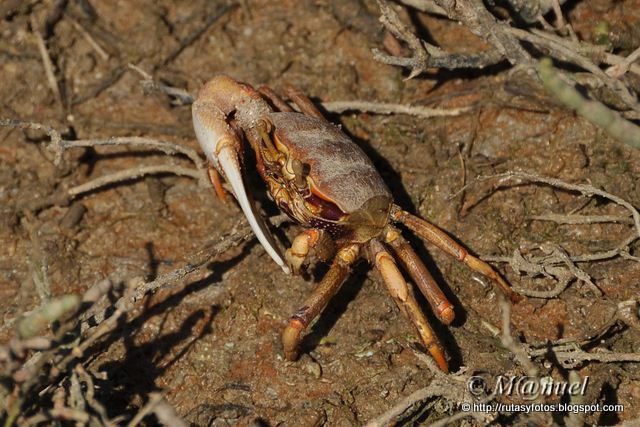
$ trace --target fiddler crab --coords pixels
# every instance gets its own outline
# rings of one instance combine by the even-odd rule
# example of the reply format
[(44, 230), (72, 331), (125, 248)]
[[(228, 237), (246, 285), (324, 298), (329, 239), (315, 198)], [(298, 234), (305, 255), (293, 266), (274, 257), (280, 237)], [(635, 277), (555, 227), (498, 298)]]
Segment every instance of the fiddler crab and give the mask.
[[(418, 287), (439, 320), (448, 325), (454, 320), (454, 309), (415, 252), (393, 223), (400, 223), (421, 237), (477, 272), (493, 280), (513, 303), (520, 298), (488, 264), (474, 256), (438, 227), (405, 211), (395, 204), (392, 196), (380, 175), (362, 149), (333, 124), (326, 120), (310, 99), (295, 89), (289, 90), (288, 96), (302, 112), (297, 112), (270, 88), (262, 85), (259, 90), (223, 75), (212, 78), (201, 90), (192, 107), (193, 123), (198, 141), (213, 166), (210, 170), (211, 180), (219, 197), (225, 197), (219, 174), (226, 180), (257, 238), (270, 256), (287, 274), (299, 273), (306, 260), (313, 254), (326, 261), (335, 253), (330, 268), (317, 286), (291, 318), (282, 335), (284, 354), (288, 360), (295, 360), (305, 330), (324, 309), (346, 279), (354, 263), (363, 255), (378, 270), (387, 288), (400, 310), (414, 326), (422, 342), (442, 371), (449, 372), (445, 353), (396, 263), (396, 257)], [(246, 188), (243, 171), (245, 143), (255, 152), (256, 168), (266, 185), (270, 196), (281, 210), (304, 228), (283, 256)]]

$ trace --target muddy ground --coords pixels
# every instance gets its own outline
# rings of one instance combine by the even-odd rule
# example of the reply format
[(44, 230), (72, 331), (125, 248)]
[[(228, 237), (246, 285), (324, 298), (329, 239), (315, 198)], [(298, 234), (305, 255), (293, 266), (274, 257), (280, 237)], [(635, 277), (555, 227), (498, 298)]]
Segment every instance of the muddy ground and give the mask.
[[(50, 89), (29, 20), (42, 27), (56, 1), (26, 2), (0, 20), (0, 117), (32, 120), (55, 127), (69, 140), (115, 136), (143, 136), (172, 141), (196, 148), (188, 105), (180, 105), (164, 95), (143, 93), (140, 75), (125, 67), (132, 62), (159, 81), (195, 93), (207, 79), (222, 72), (253, 84), (266, 83), (277, 89), (291, 82), (319, 101), (356, 100), (403, 103), (446, 108), (472, 106), (472, 111), (457, 117), (428, 119), (408, 116), (349, 113), (331, 116), (371, 156), (401, 206), (438, 224), (479, 256), (510, 256), (514, 250), (531, 251), (545, 243), (557, 244), (573, 255), (612, 249), (634, 230), (628, 223), (565, 225), (530, 219), (542, 214), (629, 215), (625, 209), (602, 198), (589, 198), (547, 186), (523, 185), (488, 191), (486, 185), (474, 184), (476, 177), (521, 169), (573, 183), (593, 184), (640, 207), (640, 154), (610, 139), (588, 122), (555, 105), (530, 78), (500, 65), (481, 72), (433, 71), (407, 82), (405, 71), (373, 61), (371, 47), (381, 47), (384, 35), (374, 1), (248, 1), (228, 11), (181, 50), (180, 43), (220, 9), (222, 2), (121, 1), (93, 3), (95, 17), (79, 2), (69, 1), (62, 18), (43, 31), (62, 92), (62, 103)], [(87, 367), (100, 375), (95, 398), (107, 405), (109, 417), (133, 416), (154, 391), (162, 391), (180, 416), (196, 425), (323, 425), (358, 425), (371, 420), (432, 380), (433, 374), (417, 355), (416, 336), (368, 265), (361, 263), (304, 341), (305, 354), (295, 363), (283, 361), (280, 331), (325, 270), (321, 265), (302, 277), (286, 277), (255, 241), (231, 251), (139, 307), (136, 317), (93, 348)], [(163, 175), (130, 181), (80, 197), (87, 210), (79, 223), (66, 228), (59, 225), (69, 208), (57, 205), (29, 215), (19, 211), (20, 204), (119, 170), (164, 162), (190, 167), (188, 160), (124, 147), (71, 150), (65, 154), (70, 170), (55, 169), (42, 132), (0, 128), (0, 337), (7, 342), (20, 315), (39, 306), (47, 297), (80, 292), (106, 276), (154, 278), (184, 264), (189, 254), (228, 232), (242, 215), (237, 206), (218, 201), (212, 189), (189, 178)], [(529, 298), (511, 309), (514, 336), (525, 343), (588, 338), (609, 326), (620, 302), (636, 299), (640, 291), (640, 263), (620, 256), (604, 261), (579, 264), (604, 295), (576, 279), (556, 299)], [(500, 328), (497, 290), (460, 264), (415, 238), (413, 243), (456, 306), (457, 321), (445, 328), (431, 319), (450, 356), (452, 369), (491, 375), (523, 373), (488, 325)], [(610, 425), (640, 417), (640, 364), (583, 362), (576, 371), (589, 379), (586, 403), (623, 403), (624, 412), (588, 414), (587, 422)], [(583, 39), (594, 40), (596, 24), (605, 20), (631, 38), (640, 21), (639, 1), (584, 0), (571, 3), (567, 15)], [(409, 18), (420, 34), (450, 51), (472, 52), (487, 48), (460, 25), (413, 12)], [(626, 353), (639, 352), (640, 330), (619, 322), (587, 349)], [(406, 423), (432, 422), (456, 412), (459, 402), (433, 398)], [(520, 276), (504, 263), (492, 263), (517, 288), (552, 290), (554, 280)], [(567, 371), (537, 358), (542, 375), (566, 379)], [(73, 22), (83, 25), (108, 56), (100, 54)], [(282, 237), (295, 235), (296, 225), (282, 225)], [(525, 420), (523, 415), (501, 417), (500, 424)]]

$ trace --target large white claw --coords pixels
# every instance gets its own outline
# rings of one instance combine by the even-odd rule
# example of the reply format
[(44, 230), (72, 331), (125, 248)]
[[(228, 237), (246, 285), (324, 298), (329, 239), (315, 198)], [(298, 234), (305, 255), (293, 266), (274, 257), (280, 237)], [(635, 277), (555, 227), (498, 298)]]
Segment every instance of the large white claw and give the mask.
[[(263, 219), (256, 211), (247, 194), (241, 172), (239, 159), (237, 151), (241, 145), (234, 131), (228, 124), (226, 120), (226, 115), (217, 105), (217, 101), (210, 100), (213, 89), (207, 87), (219, 81), (214, 79), (202, 90), (192, 107), (194, 129), (199, 143), (210, 161), (217, 170), (222, 173), (232, 188), (234, 194), (253, 231), (262, 245), (273, 260), (282, 268), (285, 273), (289, 274), (290, 270), (279, 251)], [(227, 82), (223, 78), (222, 83)]]
[(252, 229), (260, 242), (273, 260), (282, 268), (285, 273), (289, 274), (290, 270), (278, 250), (273, 238), (261, 217), (256, 214), (254, 205), (250, 202), (246, 192), (240, 169), (237, 155), (231, 147), (227, 146), (223, 146), (218, 153), (217, 160), (227, 180), (231, 186), (235, 196)]

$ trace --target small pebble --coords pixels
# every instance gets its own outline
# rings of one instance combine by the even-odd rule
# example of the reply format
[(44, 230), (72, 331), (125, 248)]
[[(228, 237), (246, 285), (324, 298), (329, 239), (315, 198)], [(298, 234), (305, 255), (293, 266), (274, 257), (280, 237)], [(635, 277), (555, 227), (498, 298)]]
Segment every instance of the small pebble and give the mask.
[(69, 230), (73, 229), (77, 224), (79, 224), (87, 210), (84, 204), (77, 202), (73, 202), (63, 217), (60, 222), (60, 227)]
[(303, 369), (310, 374), (316, 379), (320, 379), (322, 375), (322, 369), (319, 363), (318, 363), (314, 360), (310, 359), (303, 365)]

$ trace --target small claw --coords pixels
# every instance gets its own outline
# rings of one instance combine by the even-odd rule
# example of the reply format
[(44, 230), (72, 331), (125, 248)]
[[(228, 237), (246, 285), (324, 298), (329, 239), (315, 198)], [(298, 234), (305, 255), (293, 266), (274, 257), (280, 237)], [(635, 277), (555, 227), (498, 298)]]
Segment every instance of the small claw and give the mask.
[(197, 100), (193, 106), (193, 119), (194, 129), (198, 140), (208, 158), (231, 186), (234, 195), (257, 238), (270, 256), (283, 270), (287, 275), (291, 272), (279, 251), (262, 217), (258, 214), (254, 205), (249, 199), (242, 176), (238, 152), (241, 148), (241, 143), (235, 133), (226, 123), (224, 114), (206, 102)]
[(215, 168), (209, 168), (208, 171), (209, 177), (214, 187), (216, 193), (219, 199), (225, 204), (227, 203), (227, 191), (223, 188), (222, 183), (220, 179), (220, 175)]

